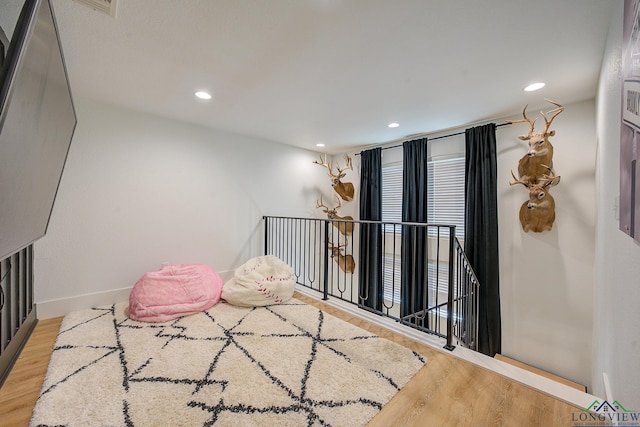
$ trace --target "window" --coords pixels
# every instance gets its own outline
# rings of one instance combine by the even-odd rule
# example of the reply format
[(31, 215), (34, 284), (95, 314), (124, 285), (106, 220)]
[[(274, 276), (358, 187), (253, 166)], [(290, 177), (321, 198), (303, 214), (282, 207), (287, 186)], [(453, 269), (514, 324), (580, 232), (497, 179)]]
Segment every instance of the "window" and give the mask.
[[(402, 195), (403, 175), (402, 164), (398, 165), (388, 166), (382, 168), (382, 221), (395, 222), (402, 222)], [(389, 232), (393, 232), (393, 226), (385, 226), (385, 231)]]
[(445, 224), (456, 225), (456, 236), (460, 239), (464, 238), (465, 232), (464, 227), (465, 205), (464, 195), (465, 191), (465, 157), (457, 157), (448, 159), (431, 161), (428, 162), (428, 222), (434, 224)]
[[(434, 224), (449, 224), (456, 225), (456, 236), (460, 239), (464, 237), (464, 200), (465, 160), (463, 156), (453, 158), (429, 161), (427, 166), (428, 180), (428, 222)], [(382, 167), (382, 221), (401, 222), (402, 218), (402, 165), (394, 165)], [(384, 230), (390, 232), (393, 228), (387, 228)]]
[[(399, 304), (401, 297), (400, 293), (401, 281), (401, 264), (400, 253), (398, 252), (395, 257), (390, 254), (383, 255), (383, 284), (384, 300), (393, 301)], [(428, 264), (428, 279), (434, 291), (437, 283), (437, 291), (439, 294), (439, 302), (444, 302), (448, 293), (448, 265), (442, 265)]]
[(383, 285), (384, 299), (398, 303), (400, 302), (400, 288), (401, 284), (400, 279), (401, 268), (400, 261), (400, 253), (398, 252), (395, 257), (391, 254), (384, 254), (383, 259)]
[[(456, 235), (461, 241), (464, 237), (464, 217), (465, 203), (464, 199), (465, 169), (465, 159), (463, 155), (451, 158), (432, 160), (427, 163), (428, 185), (427, 201), (428, 205), (428, 222), (432, 224), (450, 224), (456, 226)], [(402, 222), (402, 165), (398, 163), (382, 167), (382, 220), (390, 222)], [(401, 266), (400, 247), (395, 247), (395, 254), (391, 248), (387, 247), (387, 252), (383, 256), (383, 275), (384, 299), (396, 302), (400, 302), (400, 272)], [(434, 291), (446, 294), (448, 285), (448, 270), (446, 266), (439, 266), (429, 264), (429, 282), (433, 285)], [(394, 239), (394, 229), (392, 225), (385, 226), (386, 240)], [(395, 227), (395, 234), (400, 235), (401, 227)], [(435, 236), (437, 232), (434, 228), (430, 233)]]

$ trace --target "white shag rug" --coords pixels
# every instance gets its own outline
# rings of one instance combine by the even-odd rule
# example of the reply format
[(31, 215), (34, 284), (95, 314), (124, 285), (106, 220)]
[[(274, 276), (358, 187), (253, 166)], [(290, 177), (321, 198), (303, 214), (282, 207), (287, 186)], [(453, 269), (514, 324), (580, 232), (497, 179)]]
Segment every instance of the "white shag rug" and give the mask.
[(426, 362), (423, 356), (292, 298), (288, 303), (256, 308), (241, 308), (221, 302), (207, 311), (168, 322), (155, 324), (133, 321), (126, 316), (127, 303), (70, 313), (64, 319), (54, 348), (46, 377), (31, 420), (31, 426), (297, 426), (364, 426)]

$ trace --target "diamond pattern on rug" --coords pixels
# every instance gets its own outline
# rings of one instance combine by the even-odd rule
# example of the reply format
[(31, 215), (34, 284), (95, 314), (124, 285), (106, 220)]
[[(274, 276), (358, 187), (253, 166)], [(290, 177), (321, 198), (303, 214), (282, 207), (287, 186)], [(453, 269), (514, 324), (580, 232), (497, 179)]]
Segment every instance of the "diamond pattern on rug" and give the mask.
[(426, 363), (423, 356), (294, 299), (288, 303), (256, 308), (241, 308), (221, 302), (205, 312), (157, 324), (133, 321), (126, 316), (127, 303), (70, 313), (63, 321), (54, 349), (46, 378), (31, 421), (32, 426), (64, 425), (173, 426), (287, 426), (364, 426), (398, 390)]

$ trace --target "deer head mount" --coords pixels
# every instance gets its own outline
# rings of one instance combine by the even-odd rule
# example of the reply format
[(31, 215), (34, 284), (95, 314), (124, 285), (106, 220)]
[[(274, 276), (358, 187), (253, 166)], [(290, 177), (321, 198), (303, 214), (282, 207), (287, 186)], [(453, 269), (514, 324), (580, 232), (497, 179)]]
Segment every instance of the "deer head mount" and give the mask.
[[(341, 203), (340, 198), (336, 197), (337, 202), (337, 206), (330, 208), (323, 203), (321, 195), (321, 199), (317, 201), (317, 208), (323, 208), (323, 212), (326, 213), (329, 219), (347, 220), (352, 221), (354, 217), (350, 216), (346, 216), (342, 217), (337, 214), (338, 211), (341, 207)], [(333, 226), (337, 228), (342, 235), (348, 236), (353, 233), (354, 223), (338, 222), (333, 222)]]
[[(549, 168), (553, 168), (553, 147), (548, 138), (555, 135), (555, 130), (549, 129), (553, 121), (564, 109), (563, 105), (545, 98), (545, 100), (558, 107), (546, 113), (540, 112), (545, 122), (544, 129), (540, 132), (534, 132), (536, 119), (532, 120), (527, 117), (526, 112), (527, 104), (523, 110), (523, 119), (508, 121), (508, 123), (529, 123), (530, 127), (528, 134), (519, 137), (522, 141), (527, 141), (529, 146), (528, 152), (520, 160), (518, 166), (518, 171), (520, 180), (527, 181), (534, 183), (542, 176), (548, 173)], [(550, 118), (546, 117), (551, 114)]]
[(336, 247), (330, 240), (328, 243), (331, 256), (338, 265), (341, 270), (346, 273), (353, 273), (355, 270), (355, 261), (352, 255), (349, 254), (345, 255), (344, 253), (344, 249), (347, 245), (346, 240), (344, 244), (340, 244)]
[(519, 137), (522, 141), (527, 141), (529, 146), (528, 152), (519, 160), (518, 167), (519, 179), (511, 172), (514, 181), (510, 185), (522, 184), (529, 190), (529, 200), (524, 202), (521, 206), (519, 216), (523, 231), (541, 232), (551, 230), (555, 219), (555, 201), (549, 192), (550, 188), (558, 184), (561, 176), (556, 177), (553, 171), (553, 155), (554, 149), (549, 138), (555, 135), (555, 130), (550, 129), (552, 122), (564, 109), (563, 105), (548, 99), (544, 99), (557, 107), (545, 113), (540, 111), (545, 123), (542, 132), (535, 132), (535, 123), (537, 118), (531, 121), (526, 114), (527, 104), (522, 111), (523, 119), (510, 121), (507, 123), (528, 123), (530, 127), (528, 134)]
[(348, 155), (345, 154), (345, 164), (344, 168), (337, 167), (337, 173), (333, 172), (332, 162), (327, 163), (326, 156), (325, 153), (324, 160), (321, 156), (320, 162), (314, 160), (314, 163), (327, 168), (329, 176), (331, 177), (332, 187), (340, 197), (345, 201), (351, 201), (354, 196), (354, 187), (352, 183), (348, 182), (343, 182), (340, 180), (346, 176), (345, 170), (349, 169), (353, 170), (351, 159)]
[(521, 206), (519, 216), (522, 227), (524, 231), (542, 232), (551, 230), (555, 219), (555, 200), (549, 192), (550, 188), (555, 186), (559, 183), (561, 176), (556, 176), (550, 171), (550, 176), (546, 175), (535, 183), (516, 179), (512, 171), (511, 173), (514, 180), (510, 185), (521, 184), (527, 188), (529, 192), (529, 200), (524, 202)]

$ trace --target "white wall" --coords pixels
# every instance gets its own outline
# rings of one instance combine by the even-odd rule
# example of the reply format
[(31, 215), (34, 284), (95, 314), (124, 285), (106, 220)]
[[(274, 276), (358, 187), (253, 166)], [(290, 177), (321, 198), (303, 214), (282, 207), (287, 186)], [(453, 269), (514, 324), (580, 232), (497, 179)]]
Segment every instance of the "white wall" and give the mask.
[(225, 276), (249, 258), (260, 254), (262, 240), (261, 215), (314, 216), (319, 183), (324, 185), (326, 178), (322, 169), (311, 162), (318, 157), (316, 153), (284, 145), (181, 123), (146, 114), (116, 108), (83, 99), (76, 99), (78, 123), (46, 236), (35, 244), (35, 295), (40, 318), (65, 314), (68, 310), (128, 296), (128, 290), (144, 272), (158, 269), (162, 263), (205, 263)]
[[(526, 152), (528, 145), (517, 137), (528, 132), (528, 124), (517, 124), (497, 129), (500, 275), (503, 338), (502, 354), (591, 387), (592, 321), (594, 275), (595, 179), (595, 109), (594, 100), (565, 105), (565, 111), (554, 120), (552, 127), (557, 132), (551, 139), (554, 149), (554, 170), (562, 179), (551, 191), (556, 203), (556, 221), (551, 231), (540, 233), (526, 233), (522, 230), (518, 215), (521, 204), (528, 199), (528, 192), (522, 185), (510, 186), (512, 169), (517, 176), (517, 162)], [(535, 111), (529, 111), (528, 117), (535, 117)], [(548, 97), (553, 98), (553, 93), (546, 93)]]
[[(597, 183), (598, 195), (597, 199), (598, 215), (596, 225), (596, 242), (593, 343), (593, 392), (608, 399), (617, 400), (627, 408), (636, 409), (640, 408), (640, 312), (640, 244), (619, 230), (617, 211), (619, 188), (621, 97), (621, 58), (623, 1), (615, 3), (607, 44), (603, 60), (597, 98), (597, 131), (598, 149)], [(606, 395), (604, 374), (609, 378), (611, 395)]]
[[(556, 200), (556, 221), (552, 231), (541, 233), (524, 233), (519, 222), (519, 207), (528, 197), (528, 192), (520, 185), (512, 187), (510, 170), (517, 174), (518, 160), (526, 153), (528, 145), (517, 137), (528, 132), (528, 124), (519, 124), (499, 127), (496, 132), (498, 153), (498, 191), (500, 278), (502, 321), (502, 354), (591, 387), (592, 321), (594, 276), (595, 190), (595, 101), (588, 101), (565, 105), (565, 111), (554, 120), (552, 127), (557, 133), (551, 140), (554, 146), (554, 169), (561, 178), (561, 183), (550, 191)], [(464, 135), (430, 141), (430, 155), (437, 156), (465, 153)], [(383, 163), (402, 161), (402, 148), (383, 151)], [(463, 127), (429, 135), (429, 138), (465, 131)], [(540, 99), (542, 95), (532, 94), (532, 103), (540, 104)], [(521, 119), (521, 115), (494, 121), (499, 125), (507, 119)], [(535, 118), (536, 110), (528, 110), (528, 117)], [(551, 103), (546, 111), (555, 107)], [(553, 97), (552, 92), (543, 95)]]

